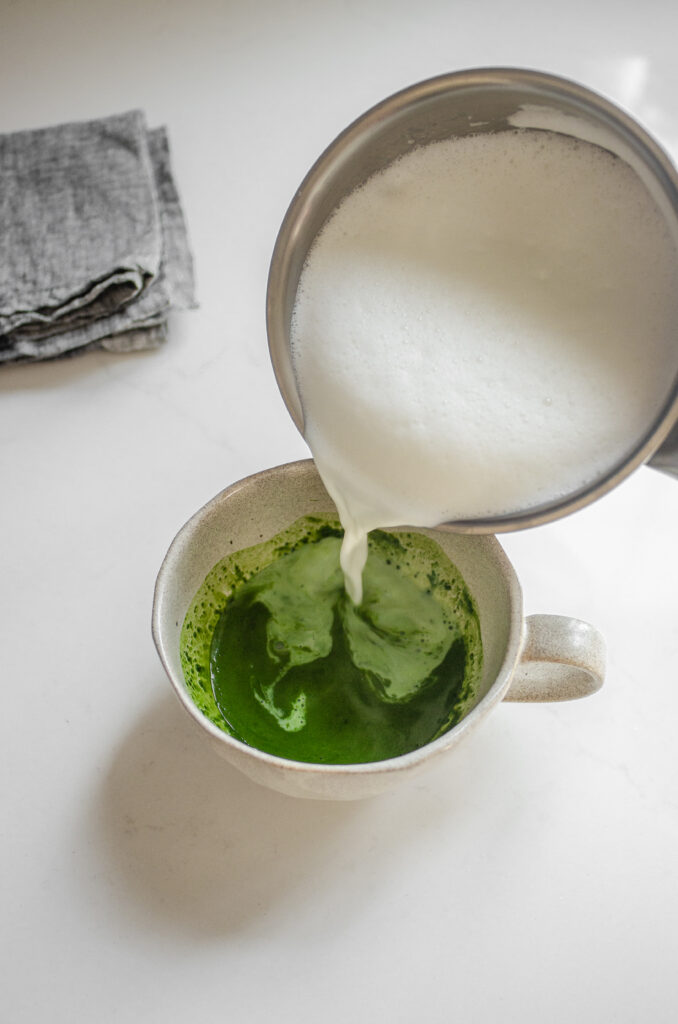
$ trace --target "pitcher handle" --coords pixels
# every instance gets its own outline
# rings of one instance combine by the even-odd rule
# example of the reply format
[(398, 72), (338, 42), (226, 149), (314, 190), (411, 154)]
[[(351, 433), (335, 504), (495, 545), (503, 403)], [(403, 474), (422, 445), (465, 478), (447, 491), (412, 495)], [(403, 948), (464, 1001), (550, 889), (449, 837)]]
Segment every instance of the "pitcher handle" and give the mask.
[(661, 446), (648, 461), (647, 465), (651, 467), (674, 477), (678, 478), (678, 422), (677, 422)]
[(600, 632), (587, 622), (559, 615), (531, 615), (525, 619), (525, 636), (520, 658), (505, 700), (528, 702), (561, 701), (579, 698), (596, 692), (602, 685), (605, 673), (606, 651), (605, 642)]

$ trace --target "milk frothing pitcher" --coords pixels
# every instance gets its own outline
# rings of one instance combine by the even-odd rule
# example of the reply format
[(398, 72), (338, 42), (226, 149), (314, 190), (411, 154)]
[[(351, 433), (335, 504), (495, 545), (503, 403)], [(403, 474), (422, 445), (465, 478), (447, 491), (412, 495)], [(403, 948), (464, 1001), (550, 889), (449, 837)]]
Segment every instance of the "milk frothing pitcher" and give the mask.
[[(290, 327), (297, 288), (304, 263), (318, 233), (343, 199), (373, 175), (416, 146), (482, 132), (497, 132), (519, 128), (559, 132), (604, 147), (631, 166), (650, 192), (678, 249), (678, 171), (657, 142), (623, 110), (580, 84), (550, 74), (514, 68), (489, 68), (456, 72), (430, 79), (398, 92), (363, 114), (335, 139), (311, 168), (290, 204), (277, 237), (270, 265), (267, 294), (267, 327), (270, 355), (281, 394), (298, 429), (304, 433), (303, 410), (294, 375), (290, 350)], [(678, 478), (678, 373), (667, 367), (667, 374), (674, 374), (671, 390), (642, 437), (638, 437), (625, 458), (589, 485), (563, 498), (506, 515), (444, 524), (459, 532), (492, 533), (520, 529), (552, 521), (586, 506), (616, 486), (643, 463)]]

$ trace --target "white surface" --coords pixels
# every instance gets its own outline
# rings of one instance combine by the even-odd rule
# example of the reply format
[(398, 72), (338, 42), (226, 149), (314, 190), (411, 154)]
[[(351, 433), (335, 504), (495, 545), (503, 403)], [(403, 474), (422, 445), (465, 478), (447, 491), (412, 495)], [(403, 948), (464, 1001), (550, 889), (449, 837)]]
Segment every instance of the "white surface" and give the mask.
[(644, 469), (609, 497), (567, 521), (504, 539), (524, 582), (527, 610), (588, 617), (608, 636), (609, 669), (606, 687), (595, 697), (568, 706), (502, 706), (447, 766), (391, 796), (355, 805), (302, 803), (259, 789), (207, 752), (172, 698), (151, 643), (149, 621), (154, 576), (173, 533), (200, 504), (243, 474), (306, 454), (277, 392), (265, 347), (264, 294), (268, 260), (287, 201), (315, 156), (355, 115), (401, 86), (449, 69), (502, 63), (534, 67), (574, 77), (625, 105), (678, 154), (678, 12), (672, 0), (639, 5), (427, 2), (171, 2), (107, 4), (82, 0), (0, 3), (0, 131), (144, 107), (151, 124), (167, 123), (196, 260), (201, 309), (176, 318), (167, 348), (141, 357), (90, 356), (62, 364), (4, 369), (0, 376), (1, 561), (0, 640), (5, 700), (0, 729), (2, 780), (2, 1019), (11, 1022), (300, 1022), (622, 1022), (673, 1022), (678, 908), (678, 776), (675, 753), (678, 574), (678, 484)]

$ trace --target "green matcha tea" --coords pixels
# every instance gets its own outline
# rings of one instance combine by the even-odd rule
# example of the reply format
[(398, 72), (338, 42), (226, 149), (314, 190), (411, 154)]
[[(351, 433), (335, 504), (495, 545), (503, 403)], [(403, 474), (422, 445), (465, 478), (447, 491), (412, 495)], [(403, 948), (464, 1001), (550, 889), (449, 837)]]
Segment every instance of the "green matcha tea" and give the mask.
[(226, 557), (209, 573), (186, 615), (181, 636), (181, 658), (186, 683), (196, 705), (216, 726), (251, 746), (291, 760), (331, 764), (364, 763), (398, 756), (424, 745), (450, 729), (470, 708), (481, 671), (482, 651), (477, 610), (462, 577), (436, 543), (419, 533), (375, 531), (370, 535), (362, 604), (355, 606), (346, 593), (339, 558), (341, 526), (306, 516), (268, 541)]

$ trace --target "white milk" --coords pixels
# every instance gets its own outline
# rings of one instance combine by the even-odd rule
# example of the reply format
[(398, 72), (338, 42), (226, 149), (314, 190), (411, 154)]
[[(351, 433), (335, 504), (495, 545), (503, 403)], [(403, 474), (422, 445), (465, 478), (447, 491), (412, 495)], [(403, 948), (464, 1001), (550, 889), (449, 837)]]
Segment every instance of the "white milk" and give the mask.
[(302, 274), (292, 325), (292, 357), (305, 417), (305, 434), (319, 471), (338, 508), (346, 533), (342, 562), (350, 595), (359, 602), (367, 530), (404, 524), (420, 526), (513, 513), (573, 494), (619, 463), (649, 427), (667, 395), (678, 366), (678, 253), (647, 190), (627, 164), (596, 146), (551, 133), (517, 130), (446, 141), (415, 149), (345, 199), (318, 237)]

